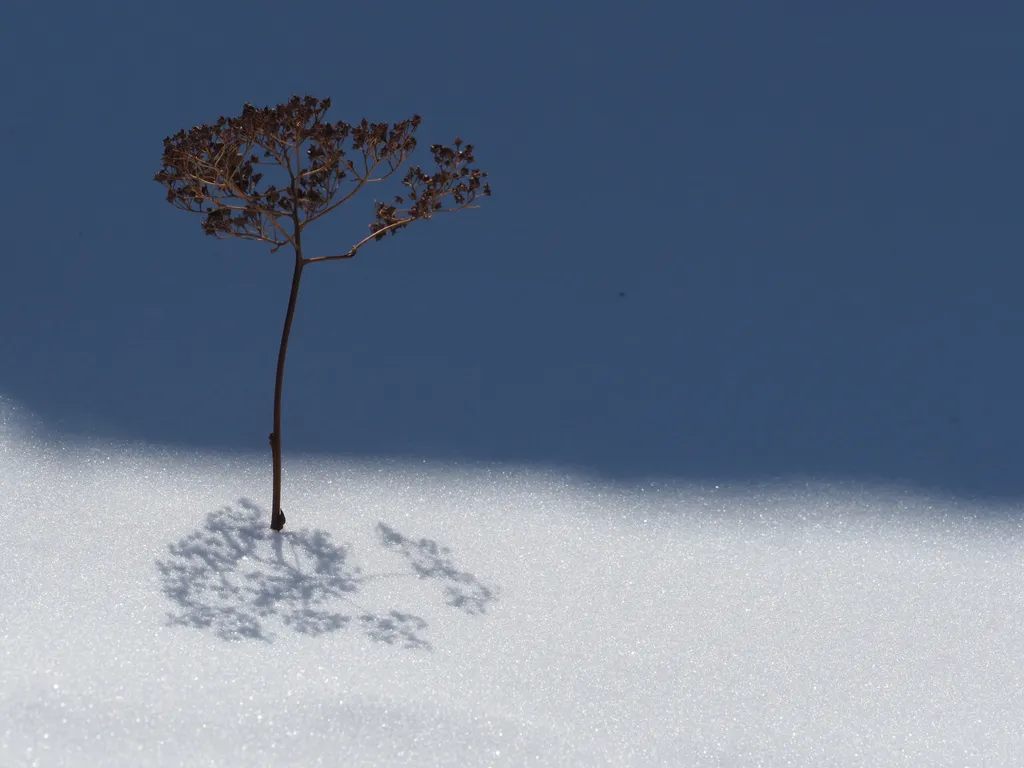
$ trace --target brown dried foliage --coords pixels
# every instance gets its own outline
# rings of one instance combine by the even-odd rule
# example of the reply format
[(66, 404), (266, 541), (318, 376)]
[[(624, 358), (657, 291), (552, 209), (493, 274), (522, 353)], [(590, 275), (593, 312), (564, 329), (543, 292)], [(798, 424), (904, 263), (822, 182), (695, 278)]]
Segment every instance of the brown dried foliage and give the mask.
[[(327, 121), (326, 116), (332, 101), (306, 95), (274, 107), (257, 108), (246, 103), (239, 117), (220, 117), (214, 124), (197, 126), (164, 139), (163, 166), (154, 179), (167, 188), (167, 200), (177, 208), (202, 215), (202, 229), (207, 235), (265, 241), (276, 249), (290, 243), (300, 255), (300, 231), (355, 196), (366, 185), (381, 182), (395, 174), (416, 147), (415, 133), (422, 121), (419, 115), (397, 123)], [(419, 167), (411, 167), (401, 181), (406, 190), (390, 203), (376, 202), (369, 236), (358, 242), (347, 253), (304, 261), (349, 257), (366, 242), (394, 233), (417, 220), (470, 207), (479, 195), (490, 195), (485, 173), (474, 166), (473, 146), (457, 138), (452, 146), (436, 144), (430, 147), (437, 170), (429, 174)]]

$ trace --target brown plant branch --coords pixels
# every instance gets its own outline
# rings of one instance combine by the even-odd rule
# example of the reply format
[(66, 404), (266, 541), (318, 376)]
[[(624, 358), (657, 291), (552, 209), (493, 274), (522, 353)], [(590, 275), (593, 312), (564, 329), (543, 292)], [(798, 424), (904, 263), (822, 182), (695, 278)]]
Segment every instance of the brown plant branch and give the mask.
[[(345, 259), (354, 257), (359, 249), (372, 240), (379, 239), (379, 233), (375, 233), (367, 236), (351, 247), (349, 251), (340, 255), (314, 257), (305, 259), (305, 263), (311, 263)], [(387, 227), (383, 231), (393, 228), (405, 226), (415, 219), (406, 219), (399, 222), (395, 222)]]
[[(414, 134), (422, 121), (418, 115), (396, 123), (326, 121), (331, 100), (296, 96), (274, 108), (245, 105), (238, 117), (220, 117), (215, 123), (184, 129), (164, 139), (163, 165), (154, 178), (167, 189), (167, 201), (179, 209), (202, 215), (201, 227), (208, 236), (267, 242), (272, 254), (288, 243), (294, 250), (293, 276), (279, 349), (275, 381), (273, 431), (270, 436), (273, 470), (272, 529), (282, 530), (285, 520), (281, 504), (282, 457), (281, 416), (285, 363), (304, 266), (311, 263), (352, 258), (367, 243), (394, 234), (415, 221), (472, 207), (478, 196), (491, 194), (483, 172), (474, 167), (473, 147), (456, 138), (454, 146), (432, 145), (430, 150), (438, 170), (430, 174), (417, 167), (409, 169), (401, 183), (406, 190), (391, 203), (375, 202), (370, 233), (342, 254), (304, 258), (302, 236), (304, 228), (354, 198), (366, 185), (384, 182), (400, 169), (417, 146)], [(283, 185), (271, 184), (264, 174), (276, 169)], [(374, 171), (383, 164), (388, 170), (375, 178)], [(353, 182), (353, 188), (342, 191), (345, 182)]]

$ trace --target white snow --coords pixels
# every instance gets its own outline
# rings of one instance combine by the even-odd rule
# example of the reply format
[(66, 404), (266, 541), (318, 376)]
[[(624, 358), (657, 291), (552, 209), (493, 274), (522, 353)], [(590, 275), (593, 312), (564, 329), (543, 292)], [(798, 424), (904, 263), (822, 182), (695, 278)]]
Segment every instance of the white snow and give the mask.
[(69, 442), (40, 432), (11, 405), (0, 411), (0, 766), (485, 766), (1024, 765), (1024, 539), (1019, 506), (996, 507), (920, 496), (900, 489), (797, 485), (770, 487), (618, 487), (538, 469), (333, 461), (285, 455), (286, 532), (268, 531), (269, 456), (205, 455), (140, 446)]

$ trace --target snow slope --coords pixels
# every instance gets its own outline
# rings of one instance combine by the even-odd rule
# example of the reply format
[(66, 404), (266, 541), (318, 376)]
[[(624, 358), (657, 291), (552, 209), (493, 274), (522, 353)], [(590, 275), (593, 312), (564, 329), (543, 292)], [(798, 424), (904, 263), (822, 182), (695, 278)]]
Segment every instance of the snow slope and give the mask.
[(66, 442), (41, 433), (9, 406), (0, 412), (0, 637), (0, 766), (412, 766), (1011, 765), (1024, 763), (1024, 537), (1017, 508), (989, 508), (886, 489), (796, 486), (770, 488), (618, 487), (528, 469), (286, 459), (287, 531), (275, 536), (267, 529), (268, 458), (165, 451), (155, 447)]

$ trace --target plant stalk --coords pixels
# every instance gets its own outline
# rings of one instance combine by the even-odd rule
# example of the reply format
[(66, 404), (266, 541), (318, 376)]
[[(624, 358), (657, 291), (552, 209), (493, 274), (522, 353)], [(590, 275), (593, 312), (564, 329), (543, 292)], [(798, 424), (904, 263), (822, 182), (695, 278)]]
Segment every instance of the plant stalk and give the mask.
[(291, 286), (288, 307), (285, 319), (279, 351), (277, 366), (274, 399), (273, 430), (270, 436), (273, 466), (273, 492), (271, 530), (281, 531), (285, 524), (285, 516), (281, 506), (282, 462), (281, 424), (282, 396), (285, 363), (289, 338), (297, 301), (302, 271), (305, 264), (300, 251), (296, 248), (296, 257)]

